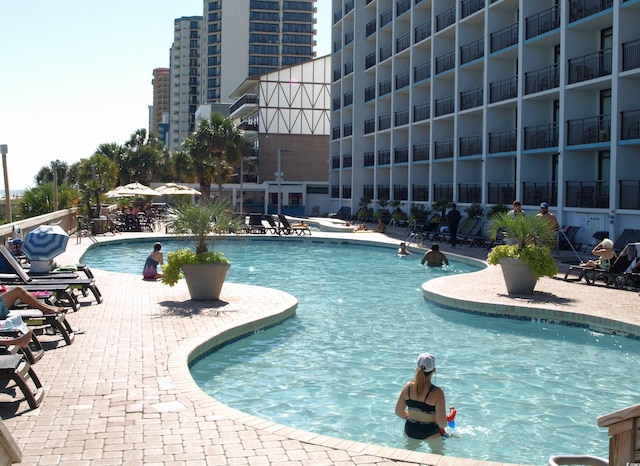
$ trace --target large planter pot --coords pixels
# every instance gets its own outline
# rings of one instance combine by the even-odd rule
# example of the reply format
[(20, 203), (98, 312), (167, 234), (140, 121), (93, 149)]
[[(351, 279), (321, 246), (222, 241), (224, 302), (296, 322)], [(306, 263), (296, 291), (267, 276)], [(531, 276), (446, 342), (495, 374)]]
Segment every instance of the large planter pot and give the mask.
[(537, 281), (538, 277), (532, 273), (531, 268), (528, 264), (517, 259), (503, 258), (499, 260), (507, 289), (508, 294), (532, 294)]
[(229, 263), (212, 263), (210, 264), (201, 264), (183, 265), (182, 268), (189, 291), (192, 300), (218, 300), (230, 265)]

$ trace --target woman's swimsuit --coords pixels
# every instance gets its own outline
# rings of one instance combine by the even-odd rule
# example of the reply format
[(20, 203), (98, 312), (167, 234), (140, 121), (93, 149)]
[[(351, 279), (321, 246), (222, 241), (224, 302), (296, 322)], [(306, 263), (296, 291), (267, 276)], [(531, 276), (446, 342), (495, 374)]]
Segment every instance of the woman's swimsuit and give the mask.
[[(410, 419), (407, 419), (405, 426), (405, 434), (411, 438), (420, 439), (425, 439), (439, 433), (439, 427), (436, 422), (422, 422)], [(427, 404), (426, 400), (431, 392), (436, 387), (432, 386), (427, 393), (423, 401), (410, 399), (410, 386), (408, 389), (408, 395), (409, 397), (406, 401), (408, 410), (416, 410), (428, 414), (435, 414), (435, 406)]]
[(143, 279), (155, 279), (157, 274), (157, 268), (159, 261), (154, 260), (149, 256), (146, 260), (143, 270)]

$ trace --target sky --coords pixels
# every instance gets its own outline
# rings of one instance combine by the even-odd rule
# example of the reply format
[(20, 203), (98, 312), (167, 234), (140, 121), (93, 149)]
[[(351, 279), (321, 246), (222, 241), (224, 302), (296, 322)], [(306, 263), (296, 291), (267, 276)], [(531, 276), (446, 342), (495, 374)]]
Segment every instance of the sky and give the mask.
[[(71, 164), (91, 156), (100, 144), (113, 142), (123, 145), (138, 128), (148, 129), (149, 115), (148, 106), (152, 104), (152, 73), (154, 68), (169, 67), (169, 53), (173, 38), (174, 19), (184, 16), (202, 16), (202, 0), (111, 0), (100, 2), (84, 0), (1, 0), (0, 7), (0, 143), (8, 145), (7, 164), (10, 191), (35, 187), (35, 174), (56, 159)], [(330, 0), (317, 0), (317, 57), (330, 54)], [(4, 184), (0, 183), (0, 190), (4, 195)]]

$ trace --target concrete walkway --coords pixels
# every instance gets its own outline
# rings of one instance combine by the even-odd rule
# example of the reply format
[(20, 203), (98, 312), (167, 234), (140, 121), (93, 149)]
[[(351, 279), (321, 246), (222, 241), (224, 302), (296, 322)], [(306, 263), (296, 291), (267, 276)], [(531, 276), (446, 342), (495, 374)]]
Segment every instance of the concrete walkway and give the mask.
[[(453, 458), (357, 443), (296, 430), (241, 413), (213, 400), (198, 389), (189, 374), (187, 363), (195, 348), (199, 352), (231, 334), (241, 334), (294, 312), (298, 302), (294, 297), (276, 290), (226, 283), (219, 303), (190, 301), (184, 281), (173, 287), (143, 280), (138, 276), (93, 270), (105, 301), (99, 305), (89, 297), (81, 298), (82, 308), (67, 315), (71, 324), (84, 330), (69, 347), (56, 336), (40, 335), (47, 351), (35, 369), (45, 388), (45, 398), (38, 409), (30, 411), (26, 402), (14, 402), (6, 395), (0, 395), (0, 415), (23, 452), (23, 464), (36, 465), (247, 465), (372, 465), (381, 466), (414, 464), (456, 466), (499, 464)], [(491, 267), (468, 277), (454, 276), (432, 282), (424, 291), (445, 304), (473, 308), (479, 300), (485, 310), (496, 303), (501, 303), (517, 312), (527, 309), (591, 315), (593, 325), (601, 319), (619, 320), (640, 328), (637, 312), (638, 293), (549, 279), (540, 280), (535, 295), (521, 298), (507, 296), (498, 268)], [(378, 240), (397, 244), (407, 233), (389, 231), (388, 235), (375, 234), (346, 234), (347, 238), (367, 241)], [(73, 237), (66, 252), (59, 263), (77, 262), (90, 243), (85, 237), (79, 245)], [(487, 252), (476, 248), (459, 247), (454, 253), (484, 258)], [(123, 234), (97, 238), (102, 242), (150, 234)], [(314, 238), (337, 236), (313, 233)], [(451, 253), (444, 244), (442, 250)]]

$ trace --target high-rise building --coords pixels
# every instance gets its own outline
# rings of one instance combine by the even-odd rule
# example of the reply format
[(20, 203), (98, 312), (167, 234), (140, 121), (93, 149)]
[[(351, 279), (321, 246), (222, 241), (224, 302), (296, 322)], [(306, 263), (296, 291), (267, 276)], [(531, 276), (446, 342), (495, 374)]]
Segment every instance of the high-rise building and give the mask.
[(333, 212), (344, 207), (355, 213), (360, 199), (397, 200), (407, 213), (413, 203), (426, 205), (447, 198), (463, 208), (475, 203), (486, 207), (521, 200), (525, 211), (534, 216), (542, 202), (548, 202), (561, 224), (581, 227), (576, 239), (586, 245), (603, 232), (615, 239), (626, 228), (636, 228), (640, 221), (640, 93), (636, 92), (640, 73), (640, 10), (637, 2), (618, 0), (365, 0), (332, 0), (332, 65), (333, 71), (330, 191)]
[(202, 17), (198, 16), (176, 18), (174, 22), (174, 40), (170, 53), (170, 104), (169, 127), (169, 150), (179, 149), (184, 139), (195, 130), (195, 113), (200, 103), (201, 40)]
[(167, 68), (155, 68), (153, 72), (152, 87), (153, 85), (153, 101), (151, 123), (150, 121), (149, 131), (157, 135), (159, 134), (159, 127), (163, 122), (163, 116), (167, 116), (169, 114), (170, 106), (170, 70)]
[(256, 76), (310, 60), (314, 58), (316, 13), (315, 0), (290, 1), (286, 0), (204, 0), (203, 23), (202, 65), (201, 76), (201, 103), (232, 102), (229, 96), (247, 77)]

